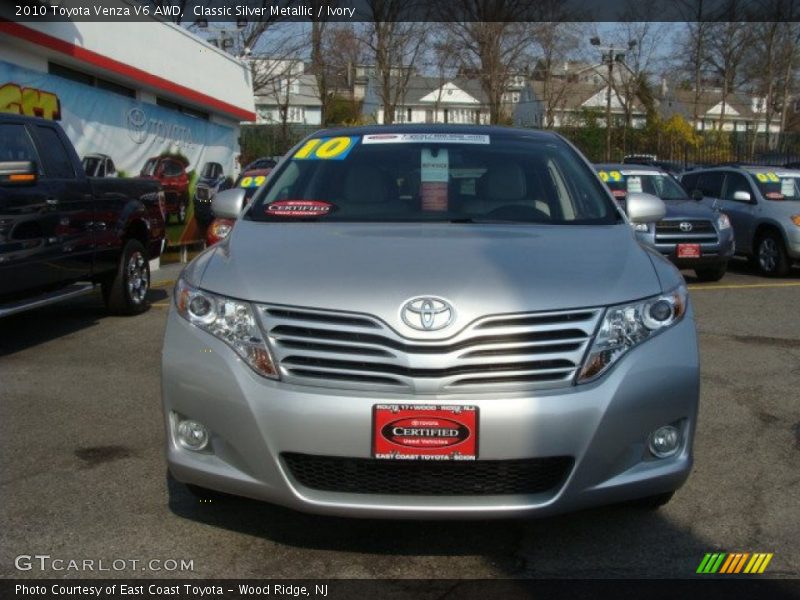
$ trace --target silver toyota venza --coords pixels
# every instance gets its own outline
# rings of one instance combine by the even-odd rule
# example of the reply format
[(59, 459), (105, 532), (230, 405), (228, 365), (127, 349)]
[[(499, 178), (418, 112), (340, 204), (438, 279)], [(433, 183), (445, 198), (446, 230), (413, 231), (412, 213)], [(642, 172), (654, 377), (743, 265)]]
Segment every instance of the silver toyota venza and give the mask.
[(310, 512), (367, 517), (474, 518), (546, 515), (625, 500), (652, 507), (666, 502), (690, 474), (699, 389), (698, 349), (692, 308), (681, 275), (665, 258), (637, 243), (630, 223), (656, 222), (665, 214), (662, 201), (646, 194), (629, 194), (625, 216), (586, 160), (561, 137), (549, 133), (505, 128), (407, 125), (402, 127), (352, 128), (319, 132), (290, 150), (245, 208), (243, 189), (220, 192), (213, 203), (216, 217), (238, 218), (229, 237), (191, 261), (177, 282), (163, 347), (163, 392), (169, 469), (174, 478), (191, 486), (255, 498)]

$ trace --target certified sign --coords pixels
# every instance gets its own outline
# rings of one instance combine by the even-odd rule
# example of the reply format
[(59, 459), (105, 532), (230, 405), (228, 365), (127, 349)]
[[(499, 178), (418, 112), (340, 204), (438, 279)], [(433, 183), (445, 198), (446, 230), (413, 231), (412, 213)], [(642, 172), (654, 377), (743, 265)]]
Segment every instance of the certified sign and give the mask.
[(417, 460), (473, 460), (477, 459), (478, 443), (478, 409), (474, 406), (432, 405), (389, 405), (374, 405), (373, 412), (373, 457), (380, 459)]

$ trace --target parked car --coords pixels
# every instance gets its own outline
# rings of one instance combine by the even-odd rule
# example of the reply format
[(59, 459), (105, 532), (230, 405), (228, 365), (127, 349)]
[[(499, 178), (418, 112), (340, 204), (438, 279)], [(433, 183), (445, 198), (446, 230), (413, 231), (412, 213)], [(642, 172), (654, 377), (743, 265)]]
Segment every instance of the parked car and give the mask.
[(211, 208), (211, 202), (215, 194), (221, 190), (228, 189), (232, 183), (224, 174), (224, 170), (221, 164), (216, 162), (206, 162), (203, 167), (195, 187), (194, 202), (194, 215), (199, 224), (206, 226), (213, 220), (213, 214)]
[[(248, 169), (244, 170), (237, 179), (234, 185), (234, 189), (239, 189), (243, 190), (241, 197), (241, 209), (248, 205), (252, 197), (259, 188), (264, 185), (273, 167), (264, 167), (266, 168)], [(233, 219), (213, 217), (213, 207), (211, 213), (213, 218), (207, 229), (206, 236), (206, 242), (209, 246), (217, 243), (225, 238), (230, 232), (234, 223)], [(250, 164), (265, 164), (256, 162)]]
[(781, 276), (787, 273), (792, 262), (800, 260), (800, 171), (776, 167), (740, 166), (723, 167), (702, 169), (685, 174), (682, 179), (684, 186), (709, 206), (721, 209), (729, 216), (733, 227), (737, 252), (751, 259), (764, 276)]
[(113, 313), (135, 314), (146, 310), (150, 279), (149, 260), (160, 256), (164, 245), (163, 191), (157, 182), (138, 179), (88, 178), (69, 140), (56, 122), (30, 117), (0, 115), (0, 317), (9, 315), (87, 293), (100, 284), (107, 305)]
[(88, 177), (117, 177), (117, 170), (111, 157), (105, 154), (88, 154), (82, 158), (82, 164), (84, 171)]
[[(220, 192), (213, 201), (216, 216), (238, 220), (228, 238), (195, 257), (180, 276), (167, 321), (162, 356), (162, 392), (167, 431), (167, 462), (174, 479), (193, 486), (257, 498), (311, 512), (367, 517), (474, 518), (546, 515), (607, 503), (636, 500), (649, 507), (665, 503), (690, 474), (699, 387), (698, 348), (692, 307), (680, 272), (658, 253), (638, 243), (625, 216), (579, 152), (556, 133), (485, 126), (419, 125), (344, 128), (317, 132), (299, 144), (256, 193), (249, 207), (239, 214), (242, 188)], [(665, 204), (653, 195), (630, 193), (626, 201), (629, 221), (650, 224), (664, 218)], [(203, 367), (190, 358), (203, 349)]]
[(166, 156), (148, 158), (140, 173), (140, 177), (156, 180), (162, 185), (166, 200), (166, 217), (168, 221), (170, 216), (174, 214), (179, 225), (185, 223), (188, 210), (189, 196), (189, 179), (186, 169), (187, 165), (178, 158)]
[(678, 181), (660, 168), (642, 165), (600, 164), (595, 166), (599, 175), (609, 188), (616, 199), (623, 205), (628, 194), (632, 192), (653, 194), (665, 201), (666, 213), (665, 218), (653, 224), (639, 224), (635, 226), (636, 234), (640, 241), (655, 248), (681, 269), (693, 269), (698, 279), (705, 281), (718, 281), (723, 277), (727, 269), (728, 260), (733, 256), (735, 250), (734, 237), (730, 221), (725, 213), (704, 205), (693, 199)]

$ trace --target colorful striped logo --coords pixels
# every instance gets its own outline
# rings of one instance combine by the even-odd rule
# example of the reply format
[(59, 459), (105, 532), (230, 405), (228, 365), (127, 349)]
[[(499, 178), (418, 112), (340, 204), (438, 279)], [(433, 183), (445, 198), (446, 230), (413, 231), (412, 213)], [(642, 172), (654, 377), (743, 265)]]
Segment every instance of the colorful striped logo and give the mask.
[(696, 571), (699, 574), (762, 574), (773, 557), (773, 553), (745, 553), (706, 553), (704, 557)]

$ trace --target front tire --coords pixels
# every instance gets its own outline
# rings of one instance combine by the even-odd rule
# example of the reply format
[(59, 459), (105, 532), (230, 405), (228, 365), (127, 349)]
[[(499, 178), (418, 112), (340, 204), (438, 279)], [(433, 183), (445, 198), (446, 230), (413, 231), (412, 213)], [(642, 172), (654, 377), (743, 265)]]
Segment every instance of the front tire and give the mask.
[(727, 271), (727, 262), (722, 262), (712, 266), (694, 269), (696, 276), (699, 281), (708, 282), (713, 282), (721, 280)]
[(116, 273), (102, 284), (103, 295), (107, 308), (112, 314), (123, 315), (135, 315), (145, 312), (149, 307), (147, 296), (150, 286), (150, 271), (146, 250), (139, 240), (131, 239), (124, 246)]
[(756, 246), (756, 264), (761, 274), (770, 277), (780, 277), (786, 275), (789, 269), (789, 261), (782, 237), (779, 233), (772, 231), (768, 231), (759, 237)]

